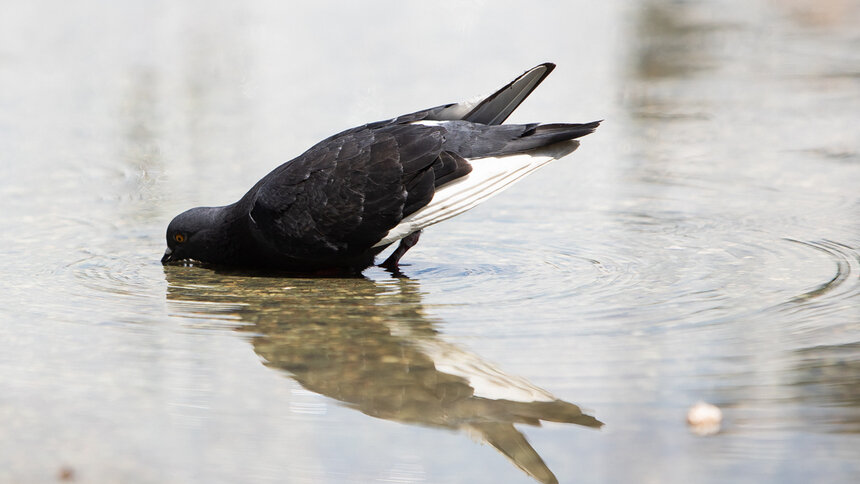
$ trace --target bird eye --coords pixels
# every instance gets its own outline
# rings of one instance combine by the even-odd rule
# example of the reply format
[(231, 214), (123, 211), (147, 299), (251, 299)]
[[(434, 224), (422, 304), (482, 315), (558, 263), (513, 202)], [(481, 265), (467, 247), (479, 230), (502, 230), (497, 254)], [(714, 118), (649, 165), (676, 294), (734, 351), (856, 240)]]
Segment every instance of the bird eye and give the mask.
[(174, 240), (178, 243), (183, 243), (186, 239), (185, 235), (181, 234), (182, 233), (178, 233), (174, 235)]

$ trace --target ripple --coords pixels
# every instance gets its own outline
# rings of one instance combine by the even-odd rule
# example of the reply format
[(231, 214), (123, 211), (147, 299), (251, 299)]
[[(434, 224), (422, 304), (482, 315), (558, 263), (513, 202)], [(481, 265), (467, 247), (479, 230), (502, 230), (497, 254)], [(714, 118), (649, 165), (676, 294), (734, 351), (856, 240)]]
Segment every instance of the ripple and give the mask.
[(53, 267), (41, 278), (56, 296), (45, 304), (45, 309), (56, 318), (86, 324), (125, 324), (158, 321), (157, 313), (164, 304), (164, 279), (160, 264), (148, 251), (146, 245), (121, 244), (111, 240), (108, 247), (100, 247), (95, 243), (93, 248), (82, 249), (74, 260)]
[[(853, 297), (860, 291), (860, 284), (856, 284), (856, 280), (860, 280), (860, 254), (854, 249), (844, 244), (837, 242), (826, 240), (814, 242), (809, 242), (792, 239), (784, 239), (822, 252), (834, 262), (835, 268), (833, 277), (812, 289), (793, 298), (790, 302), (804, 302), (829, 295), (841, 298), (846, 296)], [(852, 286), (849, 281), (855, 282)]]
[(775, 307), (775, 310), (797, 315), (802, 315), (814, 310), (818, 317), (812, 322), (803, 323), (803, 318), (798, 318), (800, 326), (812, 329), (819, 329), (822, 316), (830, 316), (843, 313), (847, 315), (853, 314), (853, 319), (856, 323), (857, 298), (860, 298), (860, 253), (857, 249), (842, 243), (830, 240), (810, 241), (804, 241), (792, 239), (785, 239), (801, 248), (812, 250), (824, 255), (832, 264), (827, 277), (819, 283), (790, 298), (785, 302)]
[(138, 298), (151, 297), (152, 280), (142, 272), (152, 268), (153, 263), (140, 259), (128, 259), (114, 256), (96, 255), (92, 255), (71, 263), (68, 267), (75, 278), (79, 280), (83, 286), (93, 291), (97, 294)]
[(632, 205), (628, 211), (609, 206), (599, 213), (564, 212), (564, 225), (529, 221), (483, 222), (486, 232), (480, 233), (463, 223), (440, 241), (430, 240), (408, 259), (403, 273), (422, 282), (430, 306), (455, 306), (443, 313), (469, 314), (470, 321), (485, 320), (513, 333), (517, 324), (537, 330), (535, 323), (557, 332), (551, 325), (561, 323), (581, 331), (604, 334), (631, 333), (653, 334), (680, 327), (687, 335), (711, 326), (715, 338), (732, 338), (719, 326), (770, 317), (774, 311), (799, 311), (816, 301), (828, 311), (837, 311), (856, 303), (858, 268), (857, 250), (837, 241), (802, 242), (784, 237), (759, 219), (732, 217), (733, 211), (722, 213), (713, 206), (713, 217), (695, 217), (678, 210), (646, 210)]
[[(602, 256), (598, 259), (563, 246), (543, 244), (540, 248), (523, 246), (512, 249), (506, 246), (480, 247), (465, 251), (458, 251), (457, 260), (441, 259), (431, 265), (425, 262), (404, 268), (409, 275), (433, 287), (433, 291), (442, 295), (447, 304), (514, 306), (572, 298), (582, 293), (610, 291), (635, 279), (635, 261)], [(493, 263), (482, 262), (488, 259), (497, 261)]]

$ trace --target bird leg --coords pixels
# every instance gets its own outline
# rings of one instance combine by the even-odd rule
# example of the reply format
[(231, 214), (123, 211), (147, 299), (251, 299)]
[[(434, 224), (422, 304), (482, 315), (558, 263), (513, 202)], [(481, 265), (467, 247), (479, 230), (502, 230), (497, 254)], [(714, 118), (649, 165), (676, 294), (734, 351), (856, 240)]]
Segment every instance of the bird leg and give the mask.
[(395, 250), (383, 263), (379, 264), (379, 266), (392, 271), (397, 269), (399, 261), (410, 248), (417, 244), (421, 233), (421, 231), (419, 230), (408, 235), (400, 240), (398, 247)]

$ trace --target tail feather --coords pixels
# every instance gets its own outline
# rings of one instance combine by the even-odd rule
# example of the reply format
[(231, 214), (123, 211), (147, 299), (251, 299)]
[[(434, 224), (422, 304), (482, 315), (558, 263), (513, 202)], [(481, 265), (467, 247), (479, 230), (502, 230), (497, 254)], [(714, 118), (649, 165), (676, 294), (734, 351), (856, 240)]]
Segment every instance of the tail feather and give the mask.
[(564, 141), (573, 140), (582, 137), (591, 133), (598, 127), (601, 121), (595, 121), (590, 123), (578, 124), (562, 124), (562, 123), (538, 125), (528, 128), (521, 136), (506, 143), (505, 148), (500, 152), (504, 154), (511, 153), (522, 152), (550, 145)]
[(549, 63), (543, 63), (527, 71), (489, 96), (483, 96), (467, 101), (446, 105), (431, 115), (422, 119), (440, 121), (463, 120), (486, 125), (497, 125), (503, 123), (509, 116), (542, 82), (555, 68), (555, 64)]
[(603, 120), (600, 120), (587, 123), (558, 123), (540, 124), (529, 130), (524, 133), (525, 136), (540, 135), (547, 133), (563, 133), (566, 137), (563, 139), (575, 139), (593, 133)]
[(509, 116), (541, 83), (554, 69), (555, 65), (551, 63), (544, 63), (533, 68), (523, 74), (482, 101), (467, 114), (463, 118), (463, 120), (482, 124), (495, 125), (503, 123)]

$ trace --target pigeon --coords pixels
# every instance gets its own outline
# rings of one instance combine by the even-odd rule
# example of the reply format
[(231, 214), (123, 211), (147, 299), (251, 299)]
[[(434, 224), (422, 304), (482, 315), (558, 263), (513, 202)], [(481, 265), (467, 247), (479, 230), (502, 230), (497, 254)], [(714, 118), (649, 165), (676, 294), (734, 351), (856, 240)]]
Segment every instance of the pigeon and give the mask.
[(577, 124), (502, 124), (556, 66), (549, 62), (533, 67), (491, 95), (463, 102), (447, 104), (345, 130), (321, 141), (296, 158), (281, 165), (262, 178), (238, 202), (220, 207), (195, 207), (180, 214), (169, 223), (166, 233), (167, 248), (161, 261), (165, 265), (190, 260), (217, 267), (282, 271), (307, 274), (358, 274), (375, 263), (375, 256), (397, 241), (397, 248), (379, 265), (395, 273), (404, 254), (417, 243), (422, 229), (467, 211), (537, 169), (576, 150), (579, 138), (593, 132), (601, 121)]

